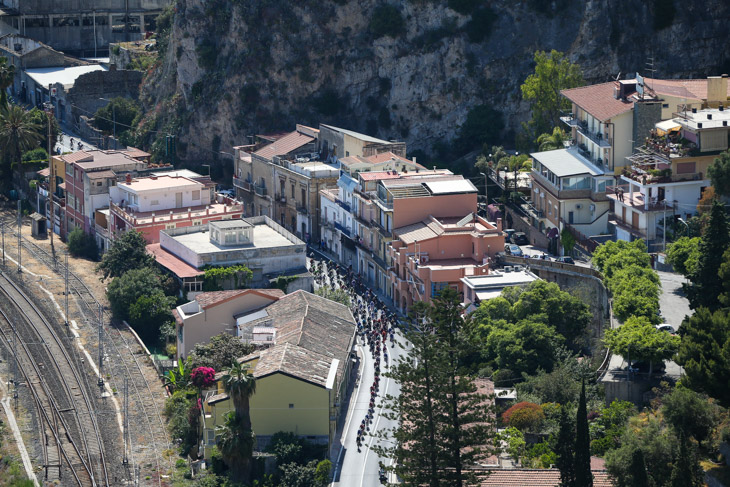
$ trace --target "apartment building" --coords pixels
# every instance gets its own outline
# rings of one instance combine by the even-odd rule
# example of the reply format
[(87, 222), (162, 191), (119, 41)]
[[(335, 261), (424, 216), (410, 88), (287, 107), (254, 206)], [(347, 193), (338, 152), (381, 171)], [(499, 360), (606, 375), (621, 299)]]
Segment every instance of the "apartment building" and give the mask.
[(442, 289), (451, 288), (463, 293), (462, 277), (488, 274), (490, 262), (497, 253), (504, 250), (504, 238), (501, 221), (492, 223), (477, 215), (477, 191), (471, 182), (460, 177), (434, 177), (422, 179), (381, 181), (378, 190), (378, 205), (392, 209), (392, 217), (386, 214), (383, 224), (392, 229), (392, 240), (388, 246), (388, 277), (392, 289), (390, 294), (397, 307), (405, 313), (415, 301), (430, 302)]
[(606, 187), (614, 181), (612, 174), (586, 158), (576, 146), (570, 148), (532, 153), (533, 167), (530, 175), (532, 180), (532, 203), (528, 211), (533, 228), (553, 240), (558, 239), (560, 233), (566, 225), (570, 225), (584, 235), (594, 235), (605, 234), (608, 230), (608, 220), (610, 203), (606, 195)]
[(663, 230), (663, 219), (670, 216), (690, 217), (696, 213), (698, 204), (703, 192), (711, 184), (706, 171), (718, 154), (728, 149), (728, 142), (730, 135), (730, 111), (719, 104), (718, 108), (692, 109), (675, 113), (676, 118), (658, 123), (644, 140), (644, 145), (627, 158), (631, 165), (625, 168), (620, 177), (619, 184), (609, 188), (608, 196), (615, 206), (611, 221), (616, 227), (617, 238), (622, 240), (645, 239), (649, 245), (659, 245)]
[(126, 181), (118, 183), (109, 189), (109, 207), (111, 219), (111, 239), (129, 230), (136, 230), (143, 234), (147, 243), (156, 243), (160, 241), (159, 231), (183, 227), (204, 225), (212, 221), (227, 219), (239, 219), (242, 215), (242, 205), (228, 202), (221, 196), (217, 202), (215, 192), (204, 183), (184, 176), (156, 175), (140, 178), (132, 178), (131, 174), (127, 174)]
[(59, 210), (61, 237), (65, 238), (66, 234), (75, 228), (80, 227), (87, 233), (95, 234), (97, 230), (96, 221), (96, 210), (109, 207), (109, 189), (117, 184), (117, 180), (129, 173), (134, 175), (171, 166), (148, 163), (150, 155), (146, 152), (131, 148), (123, 151), (103, 150), (80, 151), (53, 157), (55, 168), (64, 165), (64, 181), (57, 186), (65, 192), (65, 200), (62, 212)]

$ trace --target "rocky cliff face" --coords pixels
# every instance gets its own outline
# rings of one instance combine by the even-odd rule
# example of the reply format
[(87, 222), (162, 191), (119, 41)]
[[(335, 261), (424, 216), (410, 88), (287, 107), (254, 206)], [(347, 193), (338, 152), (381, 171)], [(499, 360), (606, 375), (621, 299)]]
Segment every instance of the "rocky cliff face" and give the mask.
[[(383, 0), (176, 0), (172, 26), (160, 65), (146, 77), (142, 98), (157, 109), (149, 112), (142, 127), (178, 133), (178, 154), (186, 160), (213, 159), (216, 152), (247, 143), (247, 135), (269, 131), (288, 131), (298, 122), (315, 126), (322, 121), (390, 139), (407, 140), (410, 149), (432, 150), (438, 143), (454, 139), (470, 108), (486, 103), (505, 114), (507, 146), (519, 122), (529, 118), (529, 107), (521, 99), (519, 86), (531, 71), (533, 51), (555, 49), (569, 53), (570, 59), (580, 64), (588, 82), (604, 82), (620, 73), (647, 72), (646, 62), (653, 57), (656, 77), (703, 77), (730, 70), (730, 53), (727, 49), (730, 3), (723, 0), (707, 0), (703, 2), (604, 0), (492, 0), (391, 0), (404, 23), (401, 32), (390, 14), (373, 24), (374, 14), (382, 13)], [(677, 5), (668, 27), (655, 31), (654, 21), (664, 13), (668, 3)], [(391, 30), (394, 36), (372, 34), (379, 29)]]

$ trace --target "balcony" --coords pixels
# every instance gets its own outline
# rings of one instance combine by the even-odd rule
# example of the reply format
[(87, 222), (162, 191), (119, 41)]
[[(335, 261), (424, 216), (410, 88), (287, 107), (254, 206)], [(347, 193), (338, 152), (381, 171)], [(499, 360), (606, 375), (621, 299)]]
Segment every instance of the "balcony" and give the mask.
[(287, 200), (286, 196), (282, 195), (276, 195), (275, 200), (282, 204), (286, 204)]
[(254, 184), (254, 190), (257, 195), (263, 197), (267, 196), (268, 192), (266, 187), (262, 185)]
[(349, 213), (351, 212), (351, 208), (349, 204), (345, 202), (338, 198), (336, 198), (335, 201), (338, 205), (344, 209)]
[(304, 215), (308, 215), (308, 210), (306, 206), (298, 203), (296, 205), (296, 211)]
[(392, 236), (392, 232), (387, 229), (380, 224), (379, 221), (373, 219), (371, 222), (372, 225), (377, 228), (378, 232), (384, 237), (387, 238), (391, 238)]
[(534, 183), (536, 183), (557, 198), (561, 200), (564, 199), (574, 199), (591, 198), (591, 189), (583, 189), (561, 190), (556, 187), (551, 181), (537, 171), (533, 169), (531, 175)]
[(643, 193), (637, 191), (631, 194), (629, 190), (629, 185), (620, 185), (618, 186), (607, 186), (607, 194), (608, 198), (624, 206), (635, 209), (642, 212), (669, 211), (674, 210), (674, 204), (663, 200), (659, 200), (655, 197), (647, 199)]
[(95, 222), (95, 230), (96, 234), (101, 236), (104, 238), (108, 238), (108, 229), (103, 227)]
[(135, 227), (141, 225), (165, 223), (170, 223), (180, 221), (188, 221), (196, 219), (207, 219), (212, 216), (229, 215), (233, 218), (239, 218), (243, 210), (243, 205), (229, 205), (221, 203), (216, 203), (209, 205), (203, 205), (195, 207), (168, 209), (155, 212), (143, 212), (133, 211), (128, 206), (122, 207), (110, 201), (110, 212), (125, 221), (131, 226)]
[(334, 222), (334, 227), (338, 230), (344, 234), (348, 237), (350, 237), (350, 230), (348, 229), (338, 222)]
[(578, 120), (572, 113), (570, 114), (565, 115), (567, 116), (560, 117), (560, 120), (564, 122), (567, 125), (572, 128), (578, 126)]
[(692, 181), (699, 181), (703, 180), (704, 174), (701, 172), (693, 172), (677, 174), (672, 174), (672, 165), (669, 160), (662, 155), (657, 154), (650, 149), (645, 147), (641, 147), (632, 155), (627, 158), (631, 163), (631, 168), (625, 167), (621, 175), (626, 179), (630, 179), (642, 185), (662, 183), (670, 183)]
[(593, 132), (590, 130), (586, 121), (578, 119), (573, 114), (569, 114), (560, 118), (563, 122), (571, 128), (576, 128), (579, 133), (602, 148), (610, 148), (612, 144), (612, 139), (605, 137), (602, 132)]
[(246, 181), (242, 179), (238, 178), (233, 178), (233, 183), (234, 187), (250, 192), (252, 189), (252, 182), (250, 181)]

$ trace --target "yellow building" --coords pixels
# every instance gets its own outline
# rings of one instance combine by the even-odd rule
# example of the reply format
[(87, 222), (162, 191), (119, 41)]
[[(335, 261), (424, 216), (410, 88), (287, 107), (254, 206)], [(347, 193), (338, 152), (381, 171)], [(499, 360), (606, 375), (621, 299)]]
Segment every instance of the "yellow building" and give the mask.
[[(261, 349), (238, 360), (250, 365), (256, 382), (256, 392), (250, 399), (251, 422), (257, 439), (257, 449), (263, 449), (272, 435), (280, 431), (292, 432), (313, 442), (332, 445), (343, 400), (346, 396), (352, 364), (350, 354), (354, 345), (355, 323), (348, 307), (304, 291), (297, 291), (266, 307), (264, 314), (260, 311), (253, 313), (250, 322), (244, 317), (238, 328), (239, 335)], [(226, 414), (233, 406), (220, 381), (217, 390), (207, 396), (203, 409), (202, 428), (204, 457), (209, 457), (211, 448), (215, 445), (215, 427), (224, 424)]]

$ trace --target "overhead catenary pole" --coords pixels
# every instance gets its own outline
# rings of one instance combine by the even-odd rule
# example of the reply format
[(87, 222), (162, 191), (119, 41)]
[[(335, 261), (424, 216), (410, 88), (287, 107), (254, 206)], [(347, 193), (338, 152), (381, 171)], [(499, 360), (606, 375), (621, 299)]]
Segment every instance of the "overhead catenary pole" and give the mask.
[(22, 250), (21, 245), (22, 241), (22, 237), (21, 233), (22, 229), (22, 215), (21, 200), (19, 199), (17, 203), (17, 214), (18, 236), (18, 244), (17, 242), (18, 250), (18, 267), (17, 272), (20, 273), (22, 272), (22, 262), (21, 264), (22, 256)]
[(0, 232), (2, 236), (2, 263), (3, 269), (5, 266), (5, 244), (4, 246), (5, 238), (4, 239), (5, 232), (4, 230), (5, 226), (5, 222), (1, 222), (0, 225)]
[(123, 416), (123, 434), (124, 438), (123, 442), (124, 448), (122, 465), (127, 465), (129, 462), (128, 449), (129, 451), (129, 416), (128, 412), (129, 402), (129, 391), (128, 384), (129, 378), (125, 376), (124, 381), (124, 393)]
[(69, 316), (69, 283), (68, 278), (69, 280), (68, 267), (68, 251), (65, 256), (65, 318), (66, 316), (65, 323), (67, 327), (70, 323)]
[[(52, 133), (52, 118), (54, 114), (52, 103), (50, 102), (46, 105), (46, 112), (48, 124), (48, 158), (50, 170), (50, 182), (49, 189), (55, 189), (56, 180), (55, 179), (54, 165), (52, 159), (52, 149), (51, 145)], [(53, 192), (50, 195), (51, 222), (50, 235), (50, 241), (52, 252), (53, 254), (54, 244), (54, 219), (55, 221), (54, 212)], [(50, 101), (51, 88), (49, 84), (49, 99)]]
[(98, 338), (98, 368), (99, 372), (98, 385), (102, 389), (104, 385), (103, 372), (103, 360), (104, 356), (103, 345), (103, 309), (101, 304), (99, 304), (99, 315)]

